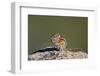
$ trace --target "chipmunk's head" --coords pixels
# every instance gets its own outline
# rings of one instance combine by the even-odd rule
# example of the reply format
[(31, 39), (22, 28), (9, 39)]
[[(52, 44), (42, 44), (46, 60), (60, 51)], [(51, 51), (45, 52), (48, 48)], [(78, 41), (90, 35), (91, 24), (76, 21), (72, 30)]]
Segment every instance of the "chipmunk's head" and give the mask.
[(61, 37), (59, 33), (56, 33), (52, 35), (54, 36), (52, 37), (56, 38), (60, 38)]
[(51, 39), (53, 43), (54, 43), (58, 42), (60, 37), (61, 37), (59, 33), (56, 33), (52, 35)]

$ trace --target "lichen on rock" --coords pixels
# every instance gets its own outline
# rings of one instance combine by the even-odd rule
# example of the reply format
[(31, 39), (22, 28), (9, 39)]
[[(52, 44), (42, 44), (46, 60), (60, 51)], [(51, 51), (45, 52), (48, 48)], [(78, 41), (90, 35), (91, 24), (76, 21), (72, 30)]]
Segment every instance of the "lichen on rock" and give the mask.
[(88, 55), (85, 51), (84, 53), (82, 49), (78, 49), (74, 48), (73, 49), (69, 48), (71, 49), (67, 49), (63, 51), (55, 51), (57, 50), (52, 51), (38, 52), (31, 54), (28, 55), (28, 60), (54, 60), (67, 59), (81, 59), (89, 57), (88, 56)]

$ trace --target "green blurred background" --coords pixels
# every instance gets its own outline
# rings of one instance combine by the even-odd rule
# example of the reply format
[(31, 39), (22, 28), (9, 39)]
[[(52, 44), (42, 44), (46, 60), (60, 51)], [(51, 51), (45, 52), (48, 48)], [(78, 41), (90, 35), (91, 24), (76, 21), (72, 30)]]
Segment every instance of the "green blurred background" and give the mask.
[(57, 33), (59, 33), (65, 37), (67, 41), (67, 48), (81, 48), (85, 50), (86, 51), (87, 51), (88, 45), (88, 18), (86, 17), (79, 17), (63, 16), (51, 16), (35, 15), (28, 15), (28, 53), (32, 53), (30, 52), (35, 51), (41, 48), (48, 47), (46, 46), (51, 46), (52, 44), (50, 40), (50, 36), (51, 38), (52, 34)]

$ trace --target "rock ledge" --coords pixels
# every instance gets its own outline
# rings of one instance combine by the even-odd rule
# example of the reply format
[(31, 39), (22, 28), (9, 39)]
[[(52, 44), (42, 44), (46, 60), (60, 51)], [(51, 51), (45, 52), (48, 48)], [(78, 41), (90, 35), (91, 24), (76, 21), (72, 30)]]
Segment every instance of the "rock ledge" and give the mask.
[(89, 55), (85, 52), (82, 52), (82, 49), (67, 49), (64, 51), (54, 51), (56, 50), (52, 51), (38, 52), (31, 54), (28, 56), (28, 60), (54, 60), (67, 59), (81, 59), (89, 57), (87, 56)]

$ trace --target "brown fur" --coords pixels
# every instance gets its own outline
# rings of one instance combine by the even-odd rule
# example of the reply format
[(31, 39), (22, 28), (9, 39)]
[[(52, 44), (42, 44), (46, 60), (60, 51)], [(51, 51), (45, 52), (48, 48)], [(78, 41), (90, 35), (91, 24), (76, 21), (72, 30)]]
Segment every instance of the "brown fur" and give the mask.
[(66, 45), (66, 39), (58, 33), (55, 33), (52, 37), (51, 39), (53, 44), (54, 44), (54, 46), (58, 48), (58, 49), (63, 51), (64, 49), (65, 51)]

